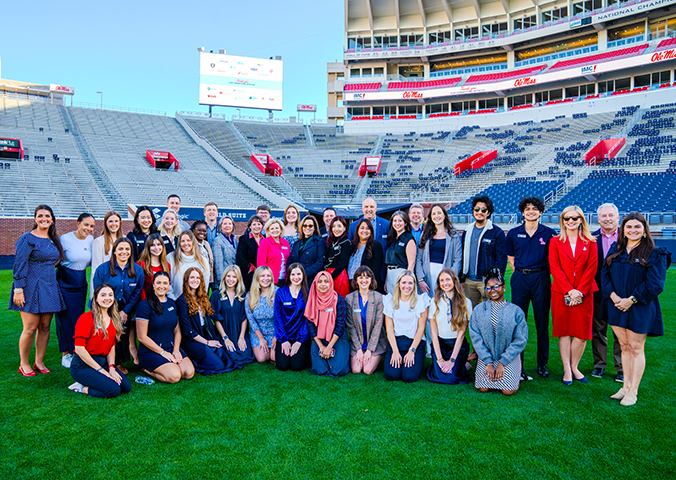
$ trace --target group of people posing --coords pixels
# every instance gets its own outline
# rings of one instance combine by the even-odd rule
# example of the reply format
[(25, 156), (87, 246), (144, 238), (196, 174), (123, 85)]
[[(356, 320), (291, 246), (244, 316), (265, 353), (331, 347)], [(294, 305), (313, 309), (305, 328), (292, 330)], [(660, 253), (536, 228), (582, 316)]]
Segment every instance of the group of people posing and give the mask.
[[(494, 206), (487, 195), (472, 200), (473, 222), (461, 234), (453, 226), (445, 207), (435, 203), (425, 217), (421, 204), (393, 213), (389, 221), (377, 216), (377, 203), (369, 197), (362, 204), (363, 217), (350, 224), (330, 207), (323, 212), (323, 229), (312, 214), (301, 218), (299, 210), (291, 204), (280, 218), (271, 218), (271, 209), (263, 204), (249, 220), (245, 232), (237, 239), (232, 217), (218, 218), (218, 206), (211, 202), (204, 207), (204, 219), (189, 225), (179, 219), (180, 198), (172, 194), (159, 221), (147, 205), (136, 209), (133, 231), (123, 236), (121, 215), (109, 211), (104, 218), (102, 235), (94, 240), (95, 219), (87, 213), (78, 217), (76, 230), (57, 237), (54, 213), (46, 204), (36, 207), (33, 229), (17, 240), (10, 309), (20, 311), (24, 327), (20, 340), (20, 373), (28, 377), (50, 372), (43, 362), (54, 312), (63, 364), (75, 380), (71, 390), (98, 397), (114, 397), (131, 389), (123, 363), (133, 362), (158, 381), (174, 384), (197, 373), (208, 375), (229, 372), (254, 361), (274, 363), (279, 370), (301, 371), (309, 366), (314, 374), (338, 377), (350, 372), (372, 374), (382, 361), (385, 379), (415, 382), (422, 376), (426, 354), (433, 359), (425, 374), (430, 381), (449, 384), (470, 383), (470, 361), (476, 359), (474, 386), (482, 392), (497, 390), (508, 396), (518, 391), (520, 382), (532, 379), (525, 373), (523, 355), (528, 339), (526, 314), (532, 302), (537, 338), (537, 374), (548, 378), (550, 305), (554, 337), (558, 337), (563, 369), (562, 384), (589, 383), (578, 367), (588, 340), (593, 340), (594, 376), (603, 377), (606, 368), (607, 326), (611, 325), (616, 341), (615, 359), (616, 379), (624, 384), (614, 396), (624, 405), (633, 405), (645, 366), (644, 345), (647, 336), (664, 335), (658, 296), (664, 287), (669, 255), (655, 245), (644, 217), (638, 213), (627, 214), (620, 225), (617, 207), (606, 203), (598, 208), (599, 231), (591, 233), (581, 209), (568, 206), (560, 216), (560, 234), (539, 222), (545, 206), (540, 198), (526, 196), (518, 205), (525, 222), (506, 233), (490, 221)], [(507, 263), (511, 266), (511, 303), (505, 299), (505, 275)], [(28, 358), (34, 342), (36, 353), (32, 368)], [(91, 284), (86, 282), (86, 267), (92, 265)], [(89, 286), (91, 310), (85, 313)]]

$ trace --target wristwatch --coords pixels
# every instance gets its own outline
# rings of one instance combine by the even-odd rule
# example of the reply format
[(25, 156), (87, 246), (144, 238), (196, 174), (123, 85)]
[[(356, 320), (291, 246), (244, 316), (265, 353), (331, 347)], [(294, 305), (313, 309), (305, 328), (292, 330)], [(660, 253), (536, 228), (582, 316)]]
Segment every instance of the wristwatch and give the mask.
[(411, 347), (408, 349), (414, 353), (416, 352), (416, 348), (412, 347)]
[(638, 302), (638, 300), (633, 295), (629, 297), (633, 304), (637, 304)]

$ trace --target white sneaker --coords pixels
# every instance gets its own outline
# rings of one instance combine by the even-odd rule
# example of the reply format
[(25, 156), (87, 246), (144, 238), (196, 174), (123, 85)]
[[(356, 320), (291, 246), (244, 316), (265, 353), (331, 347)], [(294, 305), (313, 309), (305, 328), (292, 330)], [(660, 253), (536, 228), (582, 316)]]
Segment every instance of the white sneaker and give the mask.
[(79, 382), (75, 382), (68, 387), (69, 390), (79, 393), (84, 393), (83, 390), (84, 386), (80, 383)]
[(68, 369), (70, 368), (73, 357), (73, 354), (69, 353), (63, 356), (62, 355), (62, 360), (61, 362), (62, 366)]

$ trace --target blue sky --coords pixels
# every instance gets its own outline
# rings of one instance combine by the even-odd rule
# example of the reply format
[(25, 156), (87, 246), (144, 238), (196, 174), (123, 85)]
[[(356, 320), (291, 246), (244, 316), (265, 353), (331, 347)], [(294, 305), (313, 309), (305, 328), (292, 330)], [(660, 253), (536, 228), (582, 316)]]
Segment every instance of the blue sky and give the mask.
[[(74, 101), (100, 103), (99, 91), (103, 91), (103, 104), (157, 110), (173, 115), (176, 110), (208, 111), (208, 107), (198, 105), (199, 59), (197, 47), (204, 46), (206, 51), (224, 48), (228, 54), (267, 58), (280, 54), (284, 62), (284, 110), (274, 115), (284, 117), (296, 114), (296, 104), (318, 104), (317, 119), (326, 117), (326, 63), (342, 59), (344, 31), (344, 0), (317, 1), (295, 0), (284, 2), (265, 0), (244, 2), (203, 0), (198, 2), (158, 1), (63, 1), (55, 3), (40, 0), (26, 5), (15, 2), (4, 2), (1, 13), (0, 52), (2, 78), (44, 84), (53, 83), (75, 87)], [(214, 106), (214, 113), (236, 114), (234, 109)], [(243, 110), (242, 114), (267, 116), (267, 111)]]

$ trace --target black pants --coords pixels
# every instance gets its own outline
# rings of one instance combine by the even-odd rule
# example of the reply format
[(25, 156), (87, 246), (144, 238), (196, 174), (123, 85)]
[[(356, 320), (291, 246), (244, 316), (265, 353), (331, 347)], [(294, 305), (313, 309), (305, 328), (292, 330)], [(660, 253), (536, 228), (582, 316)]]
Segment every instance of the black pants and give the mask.
[[(118, 370), (116, 371), (123, 381), (119, 385), (113, 380), (99, 372), (93, 369), (88, 365), (75, 353), (72, 361), (70, 371), (72, 378), (84, 386), (88, 387), (88, 395), (100, 398), (111, 398), (116, 397), (122, 393), (128, 393), (131, 389), (131, 384), (127, 377)], [(105, 356), (91, 356), (102, 368), (107, 369), (106, 360)]]
[(406, 383), (410, 383), (418, 381), (422, 373), (425, 356), (425, 343), (421, 341), (414, 355), (414, 364), (410, 367), (405, 367), (403, 357), (408, 353), (409, 349), (412, 344), (413, 340), (405, 336), (396, 336), (397, 347), (402, 357), (400, 368), (396, 368), (391, 365), (391, 359), (393, 352), (391, 346), (388, 345), (384, 365), (384, 375), (387, 380), (401, 380)]
[[(538, 367), (547, 366), (549, 355), (549, 318), (551, 299), (551, 283), (549, 270), (546, 270), (541, 272), (529, 274), (525, 274), (521, 272), (514, 272), (511, 278), (512, 298), (512, 303), (521, 308), (527, 318), (529, 305), (532, 302), (534, 319), (537, 337), (537, 363)], [(523, 353), (522, 354), (522, 369), (524, 368)]]
[(276, 342), (275, 355), (275, 360), (277, 368), (282, 371), (286, 371), (290, 369), (293, 371), (301, 371), (307, 368), (308, 360), (310, 353), (311, 340), (308, 340), (302, 343), (297, 353), (293, 356), (288, 356), (282, 353), (282, 349), (281, 348), (282, 342), (278, 341)]

